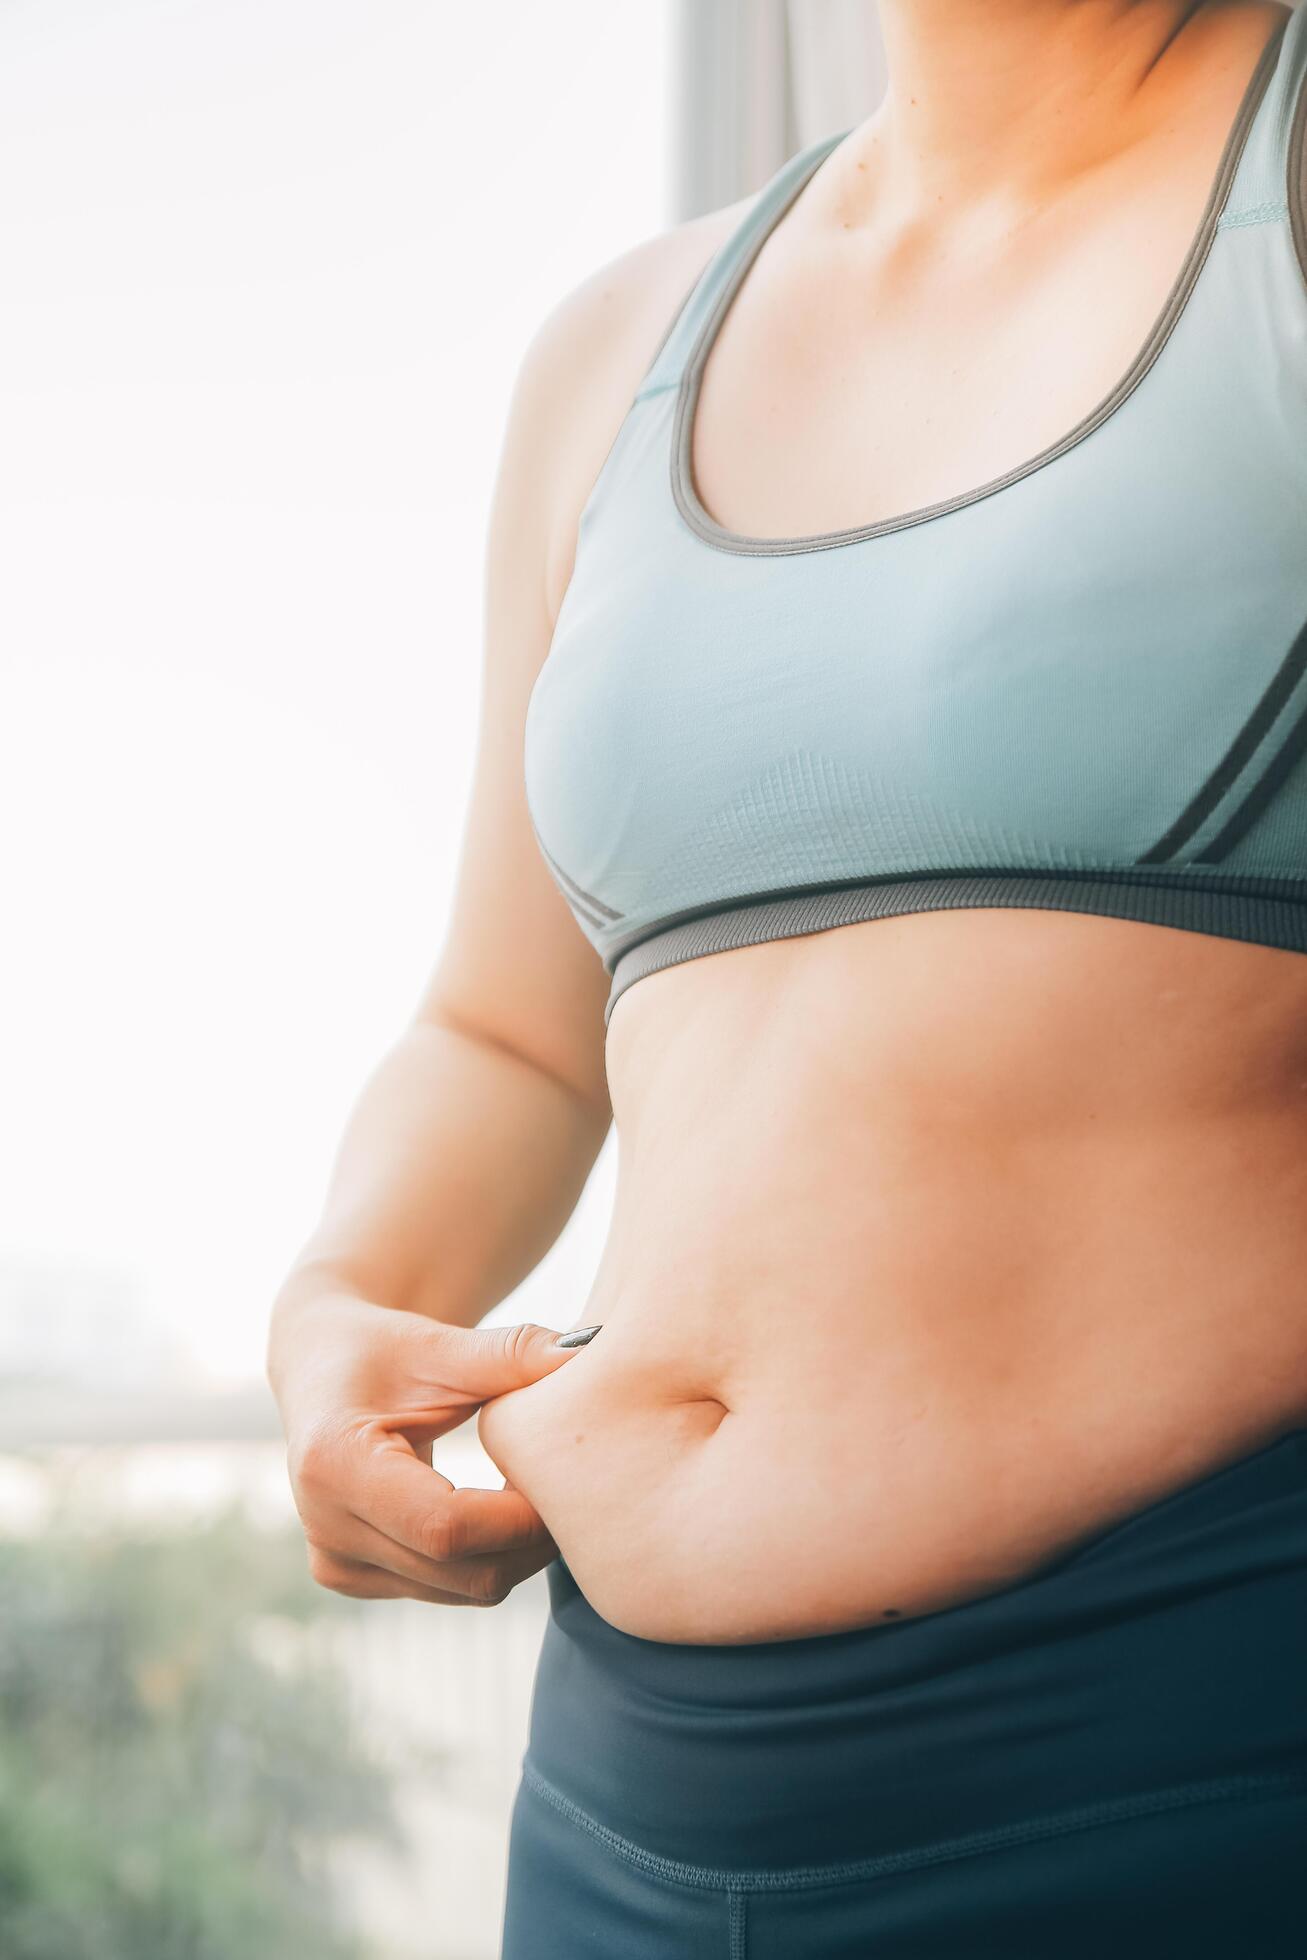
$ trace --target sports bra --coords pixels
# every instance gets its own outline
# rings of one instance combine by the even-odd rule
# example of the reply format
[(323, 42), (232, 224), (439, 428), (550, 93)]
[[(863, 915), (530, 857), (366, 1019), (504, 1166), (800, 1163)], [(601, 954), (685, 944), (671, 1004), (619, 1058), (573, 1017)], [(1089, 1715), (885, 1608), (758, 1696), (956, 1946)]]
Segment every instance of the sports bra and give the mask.
[(1307, 6), (1276, 27), (1249, 82), (1181, 271), (1139, 354), (1114, 390), (1057, 443), (982, 487), (885, 521), (811, 536), (760, 539), (725, 530), (699, 504), (691, 476), (691, 425), (704, 362), (729, 303), (769, 233), (847, 129), (800, 150), (763, 187), (691, 287), (631, 402), (580, 515), (573, 571), (527, 705), (523, 747), (526, 799), (537, 843), (578, 924), (611, 976), (604, 1026), (623, 992), (657, 970), (715, 952), (897, 914), (956, 907), (1030, 906), (1135, 919), (1307, 953)]

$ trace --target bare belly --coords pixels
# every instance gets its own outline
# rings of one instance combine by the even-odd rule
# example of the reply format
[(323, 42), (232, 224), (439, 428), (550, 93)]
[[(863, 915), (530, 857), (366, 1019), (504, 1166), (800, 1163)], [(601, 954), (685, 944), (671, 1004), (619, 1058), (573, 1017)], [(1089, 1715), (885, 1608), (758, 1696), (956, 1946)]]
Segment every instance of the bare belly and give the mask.
[(638, 982), (614, 1009), (607, 1052), (620, 1158), (612, 1228), (593, 1288), (570, 1324), (604, 1323), (600, 1335), (556, 1373), (482, 1406), (477, 1433), (495, 1463), (535, 1506), (594, 1608), (623, 1631), (658, 1640), (724, 1643), (813, 1635), (936, 1610), (997, 1588), (1193, 1478), (1307, 1420), (1307, 958), (1128, 921), (1029, 911), (974, 910), (883, 920), (700, 959)]

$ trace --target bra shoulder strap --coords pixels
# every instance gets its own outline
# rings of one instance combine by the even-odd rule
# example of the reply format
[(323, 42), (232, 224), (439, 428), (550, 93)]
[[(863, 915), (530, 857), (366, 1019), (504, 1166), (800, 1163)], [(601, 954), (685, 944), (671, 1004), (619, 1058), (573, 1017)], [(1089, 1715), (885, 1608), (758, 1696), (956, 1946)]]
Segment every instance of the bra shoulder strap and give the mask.
[(1307, 107), (1307, 4), (1299, 4), (1267, 47), (1265, 57), (1271, 72), (1259, 99), (1220, 220), (1223, 228), (1284, 219), (1286, 212), (1301, 227), (1307, 189), (1303, 183), (1303, 128)]
[(754, 195), (742, 217), (710, 257), (674, 315), (635, 395), (637, 401), (679, 384), (683, 369), (704, 327), (726, 289), (758, 249), (776, 222), (824, 157), (848, 131), (841, 131), (825, 136), (795, 153)]

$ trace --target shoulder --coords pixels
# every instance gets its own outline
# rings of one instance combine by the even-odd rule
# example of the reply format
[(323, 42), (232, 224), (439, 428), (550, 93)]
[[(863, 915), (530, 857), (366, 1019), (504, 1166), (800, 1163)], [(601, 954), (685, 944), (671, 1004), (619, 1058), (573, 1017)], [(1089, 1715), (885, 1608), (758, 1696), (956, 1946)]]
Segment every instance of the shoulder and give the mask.
[(538, 493), (545, 501), (549, 548), (548, 587), (554, 611), (572, 571), (578, 519), (631, 402), (685, 298), (716, 250), (736, 226), (753, 200), (752, 195), (644, 238), (595, 269), (559, 299), (532, 333), (517, 374), (514, 407)]

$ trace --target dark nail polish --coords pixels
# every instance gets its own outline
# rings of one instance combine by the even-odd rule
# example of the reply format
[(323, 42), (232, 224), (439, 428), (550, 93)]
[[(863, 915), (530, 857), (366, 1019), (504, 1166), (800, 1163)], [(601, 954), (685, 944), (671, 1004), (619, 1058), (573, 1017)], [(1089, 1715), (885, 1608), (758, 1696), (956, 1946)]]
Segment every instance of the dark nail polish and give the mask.
[(566, 1348), (573, 1348), (586, 1345), (600, 1329), (602, 1322), (593, 1326), (580, 1328), (561, 1334), (553, 1345)]

